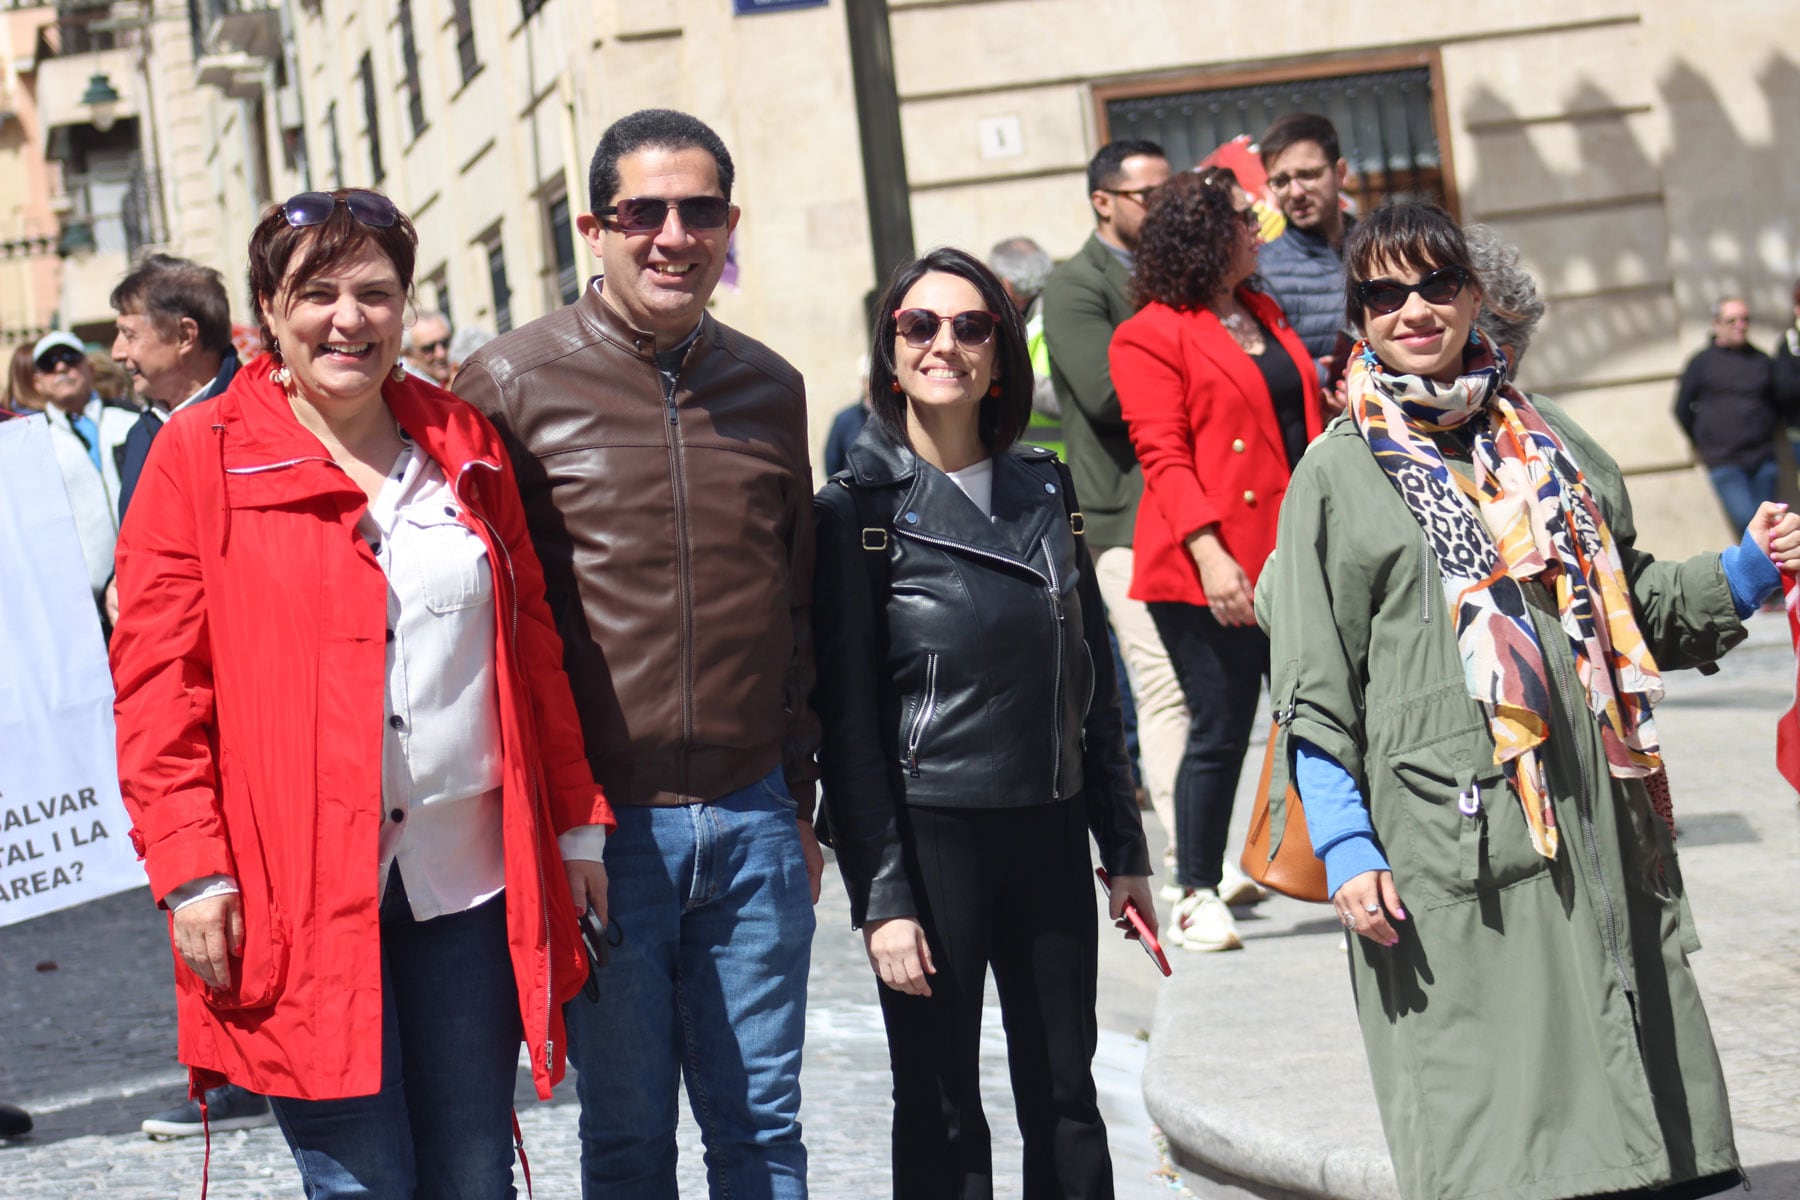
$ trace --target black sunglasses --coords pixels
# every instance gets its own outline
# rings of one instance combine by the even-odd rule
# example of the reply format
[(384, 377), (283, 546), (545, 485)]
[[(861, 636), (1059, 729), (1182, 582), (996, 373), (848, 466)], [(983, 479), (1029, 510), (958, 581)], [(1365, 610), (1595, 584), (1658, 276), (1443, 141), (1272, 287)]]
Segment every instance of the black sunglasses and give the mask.
[(52, 374), (60, 367), (76, 368), (87, 361), (85, 355), (68, 347), (57, 347), (47, 352), (34, 362), (35, 369), (41, 374)]
[(389, 198), (377, 192), (358, 189), (349, 191), (343, 197), (335, 197), (329, 193), (316, 191), (297, 193), (282, 205), (283, 216), (291, 227), (302, 228), (321, 224), (330, 217), (338, 204), (343, 204), (354, 219), (365, 226), (387, 228), (394, 225), (400, 212)]
[(1417, 293), (1429, 304), (1444, 305), (1454, 301), (1470, 278), (1466, 269), (1458, 265), (1448, 265), (1429, 272), (1416, 284), (1405, 284), (1385, 278), (1360, 282), (1356, 286), (1355, 293), (1359, 302), (1367, 309), (1381, 315), (1391, 314), (1404, 306), (1412, 294)]
[(713, 230), (725, 226), (731, 204), (726, 198), (717, 196), (695, 196), (672, 201), (663, 198), (645, 197), (626, 198), (599, 210), (597, 216), (614, 218), (619, 231), (631, 234), (653, 233), (662, 230), (671, 206), (678, 212), (683, 227), (690, 230)]
[(992, 337), (999, 319), (996, 314), (981, 310), (971, 310), (947, 316), (922, 308), (895, 310), (896, 332), (910, 347), (925, 348), (934, 342), (943, 323), (949, 321), (955, 341), (962, 346), (971, 348), (986, 344)]

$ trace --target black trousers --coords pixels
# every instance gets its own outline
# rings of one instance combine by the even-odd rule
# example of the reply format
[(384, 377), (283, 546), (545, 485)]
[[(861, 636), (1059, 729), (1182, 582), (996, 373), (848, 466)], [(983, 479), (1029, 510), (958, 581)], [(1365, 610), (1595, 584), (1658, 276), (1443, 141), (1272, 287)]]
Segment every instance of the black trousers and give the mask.
[(1155, 601), (1146, 605), (1170, 658), (1190, 711), (1189, 734), (1175, 783), (1177, 880), (1185, 888), (1216, 888), (1220, 882), (1235, 794), (1254, 719), (1259, 690), (1269, 668), (1269, 642), (1259, 626), (1222, 626), (1207, 606)]
[(1090, 1067), (1097, 1043), (1096, 999), (1098, 922), (1083, 805), (1079, 797), (1040, 806), (1004, 809), (903, 807), (901, 820), (909, 877), (936, 969), (929, 998), (904, 995), (877, 984), (888, 1036), (894, 1085), (893, 1176), (897, 1200), (990, 1200), (993, 1194), (990, 1130), (980, 1100), (978, 1059), (985, 978), (991, 965), (999, 994), (1014, 1098), (1024, 1151), (1024, 1200), (1111, 1200), (1113, 1189), (1109, 1152)]

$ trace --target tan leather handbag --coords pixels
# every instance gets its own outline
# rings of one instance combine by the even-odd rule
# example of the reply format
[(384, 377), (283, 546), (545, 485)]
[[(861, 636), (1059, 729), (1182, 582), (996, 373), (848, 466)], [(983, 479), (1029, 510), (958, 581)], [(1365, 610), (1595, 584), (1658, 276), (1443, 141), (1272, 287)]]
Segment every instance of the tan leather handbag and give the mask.
[(1295, 899), (1316, 902), (1329, 902), (1325, 864), (1314, 855), (1307, 828), (1301, 797), (1290, 780), (1284, 797), (1285, 822), (1280, 844), (1270, 853), (1271, 821), (1269, 794), (1279, 742), (1279, 724), (1272, 722), (1241, 863), (1243, 871), (1262, 886)]

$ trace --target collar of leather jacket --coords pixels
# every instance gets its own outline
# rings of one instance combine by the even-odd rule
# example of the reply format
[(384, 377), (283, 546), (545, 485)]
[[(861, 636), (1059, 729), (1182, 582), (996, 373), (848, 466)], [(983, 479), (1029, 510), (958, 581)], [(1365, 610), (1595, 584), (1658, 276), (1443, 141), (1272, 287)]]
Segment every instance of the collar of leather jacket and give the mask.
[(1057, 519), (1066, 519), (1061, 474), (1053, 468), (1053, 452), (1038, 446), (1020, 444), (995, 457), (991, 520), (985, 516), (944, 472), (921, 461), (910, 448), (891, 439), (873, 418), (846, 453), (847, 471), (853, 487), (891, 490), (896, 503), (888, 525), (898, 533), (955, 545), (982, 554), (999, 556), (1037, 571), (1031, 560), (1046, 527)]
[[(584, 321), (610, 342), (646, 361), (654, 361), (656, 353), (655, 334), (635, 328), (602, 297), (603, 276), (595, 276), (575, 306)], [(710, 351), (716, 339), (718, 325), (708, 312), (703, 312), (698, 329), (688, 344), (684, 359), (697, 353), (703, 355)]]

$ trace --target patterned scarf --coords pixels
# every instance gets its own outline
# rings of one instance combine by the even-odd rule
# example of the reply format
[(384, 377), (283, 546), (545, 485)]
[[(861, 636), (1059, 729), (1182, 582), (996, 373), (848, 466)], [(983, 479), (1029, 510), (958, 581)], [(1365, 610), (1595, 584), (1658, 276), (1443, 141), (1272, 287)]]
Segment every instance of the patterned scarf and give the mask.
[[(1613, 777), (1644, 777), (1661, 767), (1651, 708), (1662, 696), (1661, 676), (1637, 626), (1614, 540), (1578, 466), (1535, 408), (1507, 380), (1505, 358), (1472, 339), (1462, 375), (1450, 385), (1388, 372), (1364, 343), (1353, 352), (1347, 375), (1350, 412), (1373, 454), (1420, 524), (1438, 560), (1469, 694), (1483, 705), (1495, 743), (1495, 758), (1521, 798), (1533, 847), (1553, 859), (1560, 841), (1537, 750), (1550, 734), (1550, 666), (1532, 623), (1520, 581), (1537, 579), (1551, 589), (1589, 710), (1600, 728), (1609, 772)], [(1464, 425), (1472, 436), (1473, 482), (1446, 467), (1436, 436)]]

